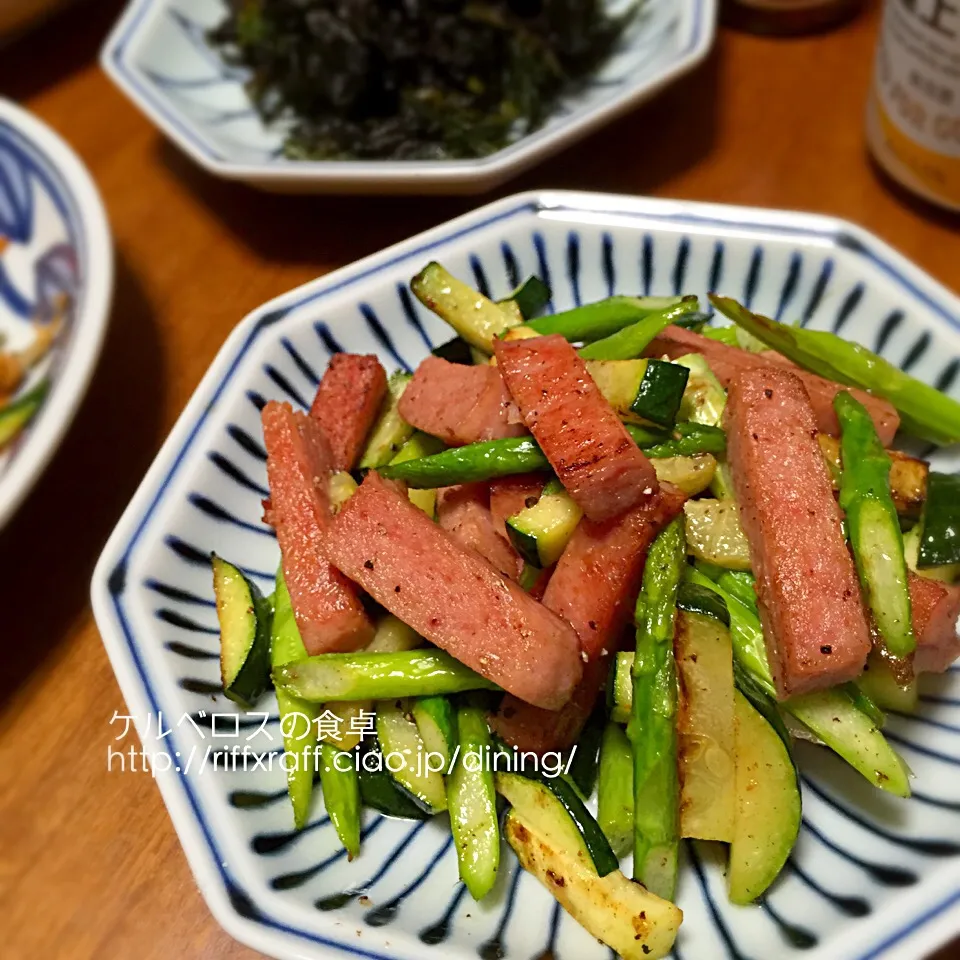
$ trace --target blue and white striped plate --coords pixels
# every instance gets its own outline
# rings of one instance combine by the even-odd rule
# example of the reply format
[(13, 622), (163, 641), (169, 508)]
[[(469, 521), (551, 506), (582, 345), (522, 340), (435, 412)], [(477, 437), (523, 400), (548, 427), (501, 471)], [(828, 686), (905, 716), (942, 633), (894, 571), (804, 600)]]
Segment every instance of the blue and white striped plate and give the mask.
[[(266, 482), (258, 409), (271, 397), (306, 407), (330, 355), (337, 350), (376, 352), (387, 367), (411, 368), (451, 331), (410, 296), (406, 283), (431, 258), (495, 296), (503, 296), (523, 277), (534, 272), (550, 282), (558, 309), (618, 292), (666, 294), (718, 290), (777, 317), (841, 332), (960, 397), (960, 301), (874, 237), (848, 224), (828, 218), (730, 207), (575, 193), (536, 193), (507, 198), (284, 295), (252, 313), (232, 333), (183, 414), (107, 545), (93, 577), (95, 615), (139, 734), (158, 766), (157, 780), (204, 896), (221, 923), (240, 940), (278, 957), (456, 958), (589, 960), (610, 954), (556, 906), (547, 892), (506, 855), (495, 894), (479, 906), (463, 893), (445, 818), (423, 825), (366, 814), (362, 855), (348, 863), (318, 799), (307, 830), (294, 836), (280, 768), (275, 702), (265, 697), (262, 718), (241, 717), (219, 693), (216, 622), (207, 557), (211, 549), (238, 562), (268, 591), (279, 558), (275, 539), (260, 521)], [(706, 843), (686, 846), (679, 899), (686, 916), (676, 950), (677, 958), (845, 960), (883, 956), (920, 957), (960, 928), (960, 671), (926, 678), (917, 717), (890, 716), (889, 733), (916, 773), (916, 795), (907, 802), (877, 792), (830, 754), (801, 744), (805, 812), (800, 841), (783, 875), (759, 907), (729, 906), (718, 851)], [(947, 450), (934, 456), (937, 465), (957, 468), (956, 455)], [(159, 712), (169, 733), (158, 739)]]
[[(226, 65), (206, 40), (206, 31), (224, 19), (226, 0), (133, 0), (102, 49), (101, 63), (112, 80), (168, 137), (205, 169), (221, 177), (242, 180), (270, 190), (297, 192), (418, 193), (474, 193), (487, 190), (558, 151), (645, 100), (700, 62), (711, 48), (715, 34), (716, 0), (645, 0), (639, 17), (628, 27), (617, 50), (584, 88), (564, 99), (544, 127), (488, 157), (474, 160), (426, 161), (293, 161), (282, 156), (284, 124), (263, 125), (244, 88), (245, 71)], [(610, 11), (623, 11), (634, 0), (605, 0)]]

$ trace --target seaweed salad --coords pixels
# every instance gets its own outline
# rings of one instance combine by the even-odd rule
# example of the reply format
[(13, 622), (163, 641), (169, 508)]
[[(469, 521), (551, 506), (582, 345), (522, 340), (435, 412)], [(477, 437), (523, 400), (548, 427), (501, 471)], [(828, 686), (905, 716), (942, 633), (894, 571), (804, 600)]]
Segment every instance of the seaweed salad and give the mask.
[(264, 121), (281, 121), (288, 127), (283, 151), (291, 159), (369, 159), (424, 160), (470, 158), (488, 155), (543, 125), (560, 97), (577, 89), (609, 55), (636, 8), (614, 17), (605, 12), (602, 0), (229, 0), (229, 14), (208, 36), (230, 64), (250, 69), (248, 89)]

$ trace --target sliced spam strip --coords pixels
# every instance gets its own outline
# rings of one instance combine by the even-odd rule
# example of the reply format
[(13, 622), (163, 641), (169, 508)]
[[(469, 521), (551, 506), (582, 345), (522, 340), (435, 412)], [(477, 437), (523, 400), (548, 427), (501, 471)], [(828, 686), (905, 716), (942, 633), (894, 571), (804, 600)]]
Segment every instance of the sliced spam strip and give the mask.
[(509, 536), (506, 527), (506, 521), (519, 512), (534, 505), (539, 500), (546, 481), (545, 475), (533, 473), (501, 478), (491, 481), (489, 485), (490, 495), (490, 509), (497, 534), (509, 541)]
[(376, 418), (387, 391), (386, 374), (376, 356), (342, 353), (333, 355), (319, 385), (309, 413), (321, 427), (332, 452), (334, 469), (340, 471), (351, 470), (363, 451), (366, 438)]
[(571, 627), (472, 551), (464, 548), (414, 506), (398, 488), (372, 471), (330, 525), (323, 544), (336, 567), (363, 587), (379, 603), (437, 646), (517, 697), (548, 709), (558, 709), (569, 699), (583, 672), (577, 635)]
[(642, 576), (647, 548), (660, 530), (682, 510), (683, 494), (666, 484), (655, 498), (614, 520), (598, 523), (582, 520), (558, 562), (544, 595), (543, 604), (569, 622), (577, 633), (585, 664), (584, 677), (567, 706), (555, 713), (537, 709), (506, 696), (491, 720), (492, 727), (505, 741), (523, 750), (538, 752), (563, 749), (574, 743), (591, 712), (606, 678), (608, 658), (616, 652), (621, 631), (629, 619)]
[(523, 435), (526, 431), (512, 402), (497, 368), (489, 365), (466, 366), (452, 363), (435, 356), (429, 356), (421, 363), (403, 393), (398, 405), (399, 413), (404, 420), (423, 431), (438, 437), (450, 446), (459, 446), (475, 442)]
[(497, 533), (489, 505), (490, 499), (487, 484), (475, 483), (439, 488), (437, 500), (437, 518), (440, 526), (463, 546), (476, 552), (498, 570), (515, 580), (519, 578), (523, 565), (522, 559), (508, 542)]
[(769, 661), (780, 698), (826, 688), (859, 677), (870, 649), (870, 632), (854, 564), (842, 531), (842, 517), (817, 440), (816, 420), (803, 382), (792, 372), (774, 365), (745, 370), (731, 381), (725, 415), (728, 433), (728, 457), (732, 470), (742, 524), (749, 543)]
[(495, 349), (499, 368), (528, 428), (537, 441), (564, 486), (591, 520), (603, 521), (623, 513), (652, 498), (660, 487), (653, 466), (635, 443), (587, 371), (585, 364), (570, 344), (557, 334), (528, 340), (497, 342)]
[(960, 587), (948, 585), (939, 581), (923, 578), (912, 572), (908, 574), (911, 603), (912, 621), (917, 641), (913, 665), (915, 673), (928, 672), (944, 672), (960, 655), (960, 638), (957, 633), (957, 623), (960, 616)]
[(269, 401), (261, 413), (266, 448), (270, 503), (266, 519), (275, 529), (281, 552), (284, 578), (291, 597), (297, 625), (308, 654), (356, 651), (372, 639), (374, 630), (353, 585), (327, 561), (322, 542), (324, 533), (332, 518), (328, 488), (333, 456), (320, 427), (308, 414), (293, 411), (289, 404)]
[(789, 360), (778, 355), (776, 360), (767, 354), (756, 354), (728, 345), (674, 325), (666, 328), (648, 347), (646, 354), (651, 357), (666, 356), (672, 360), (689, 353), (699, 353), (705, 357), (712, 371), (723, 386), (728, 387), (739, 374), (748, 369), (788, 367), (803, 383), (814, 411), (818, 429), (832, 436), (839, 436), (839, 426), (833, 404), (833, 398), (840, 390), (847, 390), (866, 407), (871, 416), (884, 447), (890, 445), (899, 426), (899, 415), (893, 405), (862, 390), (847, 387), (791, 365)]

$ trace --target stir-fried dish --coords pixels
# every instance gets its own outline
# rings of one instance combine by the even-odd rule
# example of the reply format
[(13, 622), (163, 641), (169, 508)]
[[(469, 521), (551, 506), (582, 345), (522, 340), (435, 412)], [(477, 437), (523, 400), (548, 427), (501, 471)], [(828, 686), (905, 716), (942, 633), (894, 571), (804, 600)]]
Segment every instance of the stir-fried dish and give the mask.
[[(960, 653), (956, 624), (960, 610), (960, 477), (931, 472), (927, 463), (890, 448), (899, 429), (939, 445), (960, 440), (960, 405), (837, 335), (774, 323), (721, 296), (709, 301), (733, 325), (716, 326), (695, 297), (614, 297), (559, 313), (545, 313), (551, 293), (536, 277), (495, 303), (432, 262), (412, 282), (413, 293), (457, 333), (410, 373), (387, 374), (374, 356), (335, 354), (308, 412), (271, 400), (261, 410), (270, 494), (263, 518), (276, 532), (282, 558), (274, 595), (265, 599), (235, 565), (213, 556), (224, 692), (246, 708), (273, 685), (282, 716), (304, 715), (308, 734), (285, 736), (294, 822), (305, 825), (317, 772), (327, 812), (350, 856), (358, 854), (364, 805), (398, 817), (427, 818), (448, 810), (462, 880), (475, 899), (486, 897), (497, 878), (502, 834), (520, 861), (586, 929), (626, 959), (668, 955), (683, 917), (674, 900), (682, 837), (726, 843), (728, 897), (738, 905), (756, 901), (776, 878), (796, 842), (802, 809), (792, 739), (799, 735), (834, 752), (880, 790), (908, 798), (911, 773), (883, 734), (884, 710), (914, 707), (918, 673), (945, 670)], [(315, 737), (312, 723), (330, 709), (344, 722), (375, 713), (375, 736)]]

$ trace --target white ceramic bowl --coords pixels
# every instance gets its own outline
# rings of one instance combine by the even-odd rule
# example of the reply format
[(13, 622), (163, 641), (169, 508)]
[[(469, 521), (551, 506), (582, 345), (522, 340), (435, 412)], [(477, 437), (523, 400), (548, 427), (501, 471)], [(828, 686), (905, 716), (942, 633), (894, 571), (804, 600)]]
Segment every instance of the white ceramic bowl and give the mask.
[(0, 235), (8, 239), (0, 255), (0, 333), (10, 348), (21, 348), (33, 338), (29, 319), (45, 315), (53, 298), (65, 293), (71, 299), (64, 328), (50, 354), (32, 370), (21, 394), (46, 378), (51, 385), (43, 406), (20, 436), (0, 453), (0, 527), (12, 515), (53, 454), (81, 402), (103, 343), (113, 285), (113, 250), (104, 207), (91, 178), (73, 151), (44, 124), (7, 100), (0, 100)]
[[(642, 16), (628, 29), (620, 48), (584, 91), (564, 101), (544, 127), (485, 159), (447, 161), (290, 161), (281, 156), (282, 130), (263, 126), (243, 87), (244, 73), (226, 66), (204, 39), (205, 31), (224, 17), (224, 0), (133, 0), (104, 46), (101, 64), (113, 80), (180, 148), (211, 173), (271, 190), (290, 192), (423, 193), (471, 193), (489, 189), (565, 147), (648, 98), (703, 59), (712, 45), (715, 33), (716, 0), (647, 0)], [(626, 0), (608, 0), (612, 9), (622, 8)]]
[[(408, 294), (408, 279), (432, 258), (495, 296), (507, 295), (518, 279), (534, 272), (549, 281), (557, 309), (621, 293), (726, 292), (772, 315), (842, 332), (960, 397), (960, 301), (872, 235), (839, 220), (791, 213), (589, 194), (535, 193), (506, 198), (270, 301), (243, 320), (224, 344), (112, 535), (93, 577), (92, 599), (99, 628), (144, 746), (158, 763), (156, 778), (200, 887), (217, 919), (237, 938), (272, 956), (298, 960), (353, 955), (387, 960), (439, 958), (598, 960), (609, 956), (507, 852), (491, 901), (477, 905), (464, 895), (445, 817), (423, 825), (365, 814), (362, 853), (348, 863), (318, 798), (307, 829), (294, 836), (278, 754), (278, 725), (272, 696), (257, 707), (262, 716), (243, 718), (219, 692), (217, 628), (208, 559), (211, 549), (239, 563), (268, 591), (279, 559), (276, 541), (260, 521), (266, 481), (258, 408), (271, 397), (306, 406), (333, 350), (376, 352), (388, 369), (413, 365), (452, 332)], [(877, 957), (920, 957), (960, 929), (960, 671), (926, 677), (917, 717), (889, 716), (888, 733), (916, 772), (915, 797), (907, 802), (879, 792), (828, 752), (799, 744), (805, 818), (797, 846), (783, 875), (758, 907), (734, 907), (727, 902), (721, 864), (712, 845), (686, 845), (678, 901), (686, 916), (674, 956), (699, 959), (858, 960)], [(273, 769), (224, 769), (222, 748), (252, 751)], [(934, 462), (957, 469), (956, 452), (943, 451)], [(172, 732), (157, 740), (157, 711)]]

